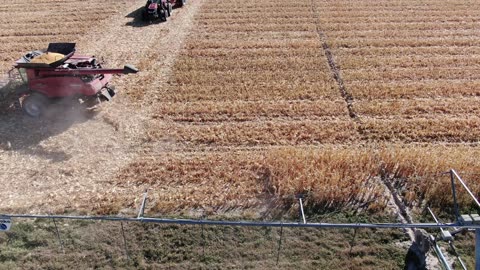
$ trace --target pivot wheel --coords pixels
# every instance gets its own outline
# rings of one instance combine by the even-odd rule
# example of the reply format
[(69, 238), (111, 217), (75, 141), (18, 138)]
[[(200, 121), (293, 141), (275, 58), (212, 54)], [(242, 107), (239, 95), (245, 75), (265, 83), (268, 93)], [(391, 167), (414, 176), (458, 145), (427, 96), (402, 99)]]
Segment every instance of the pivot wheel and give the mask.
[(47, 107), (49, 103), (49, 99), (45, 95), (38, 93), (32, 93), (23, 100), (22, 104), (22, 108), (25, 113), (30, 116), (36, 118), (42, 115)]

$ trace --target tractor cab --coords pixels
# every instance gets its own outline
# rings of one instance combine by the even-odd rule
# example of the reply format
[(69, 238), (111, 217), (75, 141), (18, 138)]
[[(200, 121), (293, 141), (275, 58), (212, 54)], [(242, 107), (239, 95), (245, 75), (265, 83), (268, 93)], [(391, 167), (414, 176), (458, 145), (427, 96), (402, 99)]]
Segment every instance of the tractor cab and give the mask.
[(148, 21), (152, 21), (160, 19), (162, 21), (166, 21), (168, 16), (170, 16), (172, 8), (171, 4), (165, 0), (148, 0), (145, 6), (143, 13), (144, 20)]

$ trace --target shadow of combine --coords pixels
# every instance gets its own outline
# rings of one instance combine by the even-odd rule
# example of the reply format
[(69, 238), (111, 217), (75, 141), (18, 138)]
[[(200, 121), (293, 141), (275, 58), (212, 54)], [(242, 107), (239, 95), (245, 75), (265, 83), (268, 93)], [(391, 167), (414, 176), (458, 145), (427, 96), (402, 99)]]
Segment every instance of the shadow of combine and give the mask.
[(143, 15), (143, 13), (144, 7), (142, 6), (127, 15), (126, 18), (132, 18), (132, 21), (126, 23), (127, 26), (136, 27), (144, 27), (156, 24), (162, 23), (162, 21), (161, 20), (149, 21), (144, 20)]
[(72, 157), (62, 151), (58, 151), (47, 149), (41, 145), (41, 142), (53, 136), (58, 135), (66, 131), (73, 125), (87, 121), (95, 116), (97, 112), (93, 110), (89, 110), (77, 101), (70, 100), (65, 100), (52, 104), (43, 116), (39, 118), (33, 118), (26, 115), (22, 110), (16, 94), (12, 94), (0, 100), (0, 151), (14, 151), (23, 154), (42, 157), (53, 162), (59, 162), (68, 160)]

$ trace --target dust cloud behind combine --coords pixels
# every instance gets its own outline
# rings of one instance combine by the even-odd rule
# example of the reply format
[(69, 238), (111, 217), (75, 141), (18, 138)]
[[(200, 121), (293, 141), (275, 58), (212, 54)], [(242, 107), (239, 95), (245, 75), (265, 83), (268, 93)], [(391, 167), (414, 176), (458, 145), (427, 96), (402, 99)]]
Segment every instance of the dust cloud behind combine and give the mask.
[[(69, 103), (53, 105), (42, 119), (33, 119), (23, 115), (19, 108), (6, 110), (0, 114), (0, 178), (2, 203), (0, 207), (1, 212), (15, 213), (89, 212), (94, 210), (102, 203), (105, 192), (116, 192), (109, 179), (143, 150), (142, 143), (142, 136), (149, 117), (149, 99), (155, 97), (135, 98), (136, 92), (147, 86), (152, 93), (161, 92), (162, 86), (190, 28), (192, 18), (202, 1), (196, 1), (180, 10), (175, 10), (175, 16), (165, 24), (146, 25), (140, 22), (139, 8), (144, 5), (144, 1), (119, 1), (118, 12), (103, 19), (100, 25), (89, 30), (82, 36), (72, 41), (77, 43), (77, 51), (82, 54), (93, 55), (105, 60), (105, 67), (121, 67), (125, 64), (135, 64), (140, 70), (139, 74), (113, 78), (112, 83), (120, 92), (111, 103), (103, 103), (95, 110), (86, 110), (82, 106)], [(145, 81), (151, 76), (150, 72), (152, 68), (159, 74), (145, 86)], [(152, 52), (156, 58), (151, 60)]]

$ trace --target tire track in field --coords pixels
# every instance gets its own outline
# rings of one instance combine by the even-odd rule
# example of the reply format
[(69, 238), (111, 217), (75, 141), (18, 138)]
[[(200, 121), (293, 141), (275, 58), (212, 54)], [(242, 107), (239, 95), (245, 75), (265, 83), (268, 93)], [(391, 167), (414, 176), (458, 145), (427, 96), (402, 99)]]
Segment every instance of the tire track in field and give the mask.
[[(312, 11), (315, 21), (315, 26), (329, 65), (332, 74), (338, 85), (341, 95), (345, 100), (350, 117), (355, 121), (361, 123), (359, 116), (353, 107), (354, 99), (352, 94), (347, 89), (340, 73), (340, 69), (336, 63), (330, 47), (327, 42), (327, 36), (321, 29), (319, 25), (319, 17), (314, 0), (311, 0)], [(388, 176), (382, 176), (380, 182), (385, 188), (385, 195), (389, 198), (388, 207), (392, 209), (401, 223), (413, 223), (412, 218), (406, 206), (398, 193), (392, 185)], [(414, 235), (414, 229), (405, 229), (404, 231), (406, 235), (408, 235), (412, 242), (415, 240)]]
[[(315, 5), (314, 0), (311, 0), (312, 13), (313, 13), (315, 20), (315, 26), (321, 42), (330, 68), (334, 78), (338, 85), (341, 95), (345, 100), (350, 117), (355, 121), (361, 124), (361, 121), (358, 114), (353, 107), (354, 99), (352, 94), (347, 89), (340, 73), (340, 69), (336, 63), (332, 52), (327, 42), (327, 36), (321, 29), (319, 25), (319, 17)], [(382, 175), (381, 179), (378, 181), (384, 186), (385, 194), (389, 200), (387, 205), (395, 214), (401, 223), (414, 223), (409, 212), (408, 207), (404, 204), (400, 194), (395, 189), (391, 182), (391, 179), (386, 175)], [(409, 237), (412, 243), (415, 241), (415, 229), (404, 229), (404, 233)]]
[(344, 82), (340, 73), (340, 69), (336, 63), (332, 52), (327, 42), (327, 37), (325, 33), (321, 29), (319, 25), (319, 18), (314, 1), (315, 0), (311, 0), (311, 5), (312, 13), (314, 17), (315, 21), (315, 27), (321, 43), (331, 71), (334, 78), (339, 88), (341, 96), (342, 96), (346, 103), (348, 111), (350, 117), (356, 121), (359, 121), (359, 118), (353, 107), (354, 99), (352, 95), (345, 86)]
[[(398, 218), (401, 223), (406, 223), (410, 224), (414, 222), (413, 221), (411, 216), (406, 206), (403, 202), (400, 196), (393, 186), (388, 176), (382, 176), (381, 181), (385, 187), (386, 194), (389, 199), (388, 205), (391, 209), (395, 209), (395, 213), (396, 213)], [(413, 243), (415, 238), (414, 233), (415, 229), (409, 228), (404, 229), (405, 234), (407, 234)]]

